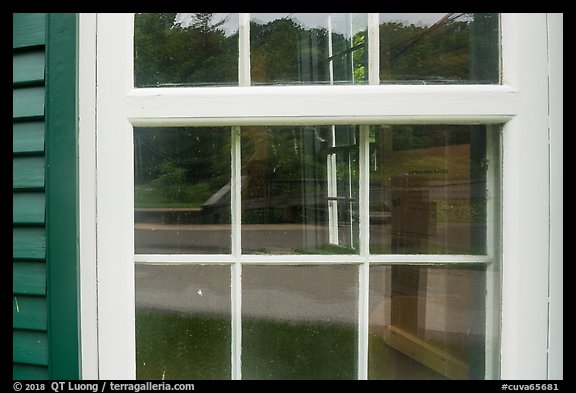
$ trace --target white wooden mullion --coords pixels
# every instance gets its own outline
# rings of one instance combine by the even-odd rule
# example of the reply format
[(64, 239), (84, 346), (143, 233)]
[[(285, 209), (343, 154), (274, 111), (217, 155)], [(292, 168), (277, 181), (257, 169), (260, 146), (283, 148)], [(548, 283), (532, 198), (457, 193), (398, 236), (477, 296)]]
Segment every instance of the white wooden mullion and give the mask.
[(134, 244), (133, 133), (126, 111), (126, 97), (133, 84), (133, 14), (98, 14), (97, 25), (97, 91), (96, 106), (97, 110), (96, 165), (96, 198), (97, 220), (96, 239), (97, 243), (98, 337), (99, 377), (103, 379), (132, 379), (136, 378)]
[(79, 13), (78, 18), (78, 158), (79, 171), (81, 175), (78, 179), (79, 213), (79, 276), (80, 284), (79, 291), (80, 301), (81, 379), (98, 380), (98, 312), (96, 246), (96, 179), (96, 59), (97, 15), (93, 13)]
[(548, 107), (549, 103), (547, 16), (543, 13), (509, 14), (504, 12), (501, 16), (503, 81), (518, 90), (518, 115), (503, 126), (503, 183), (502, 206), (503, 215), (502, 274), (501, 379), (545, 379), (548, 374), (547, 366), (548, 344), (548, 296), (550, 205), (549, 186), (550, 182), (549, 163)]

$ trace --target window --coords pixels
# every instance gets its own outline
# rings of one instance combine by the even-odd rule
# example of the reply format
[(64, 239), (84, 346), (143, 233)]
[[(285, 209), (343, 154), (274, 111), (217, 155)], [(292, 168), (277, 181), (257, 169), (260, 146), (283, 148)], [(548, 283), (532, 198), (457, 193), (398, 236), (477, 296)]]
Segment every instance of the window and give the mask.
[[(343, 378), (347, 379), (442, 378), (498, 378), (502, 368), (500, 337), (500, 271), (507, 248), (500, 242), (507, 223), (501, 217), (503, 161), (509, 157), (500, 155), (518, 112), (515, 87), (500, 83), (499, 15), (443, 14), (431, 22), (423, 20), (404, 25), (400, 16), (388, 20), (384, 14), (332, 15), (319, 25), (288, 15), (272, 16), (241, 14), (213, 17), (181, 14), (172, 16), (128, 15), (98, 16), (108, 27), (99, 31), (98, 42), (117, 45), (99, 47), (98, 85), (98, 225), (99, 324), (101, 376), (155, 378)], [(203, 57), (192, 69), (202, 71), (204, 76), (176, 69), (181, 62), (171, 59), (157, 71), (175, 68), (168, 75), (148, 76), (139, 64), (154, 47), (151, 35), (138, 42), (139, 23), (159, 23), (160, 42), (186, 43), (189, 36), (213, 45), (215, 58)], [(280, 63), (264, 38), (286, 33), (294, 57)], [(425, 65), (430, 55), (453, 65), (426, 75), (429, 66), (411, 69), (410, 50)], [(231, 47), (238, 48), (238, 57), (230, 56)], [(173, 52), (187, 60), (186, 50)], [(436, 42), (445, 42), (441, 55)], [(404, 39), (392, 35), (411, 32)]]

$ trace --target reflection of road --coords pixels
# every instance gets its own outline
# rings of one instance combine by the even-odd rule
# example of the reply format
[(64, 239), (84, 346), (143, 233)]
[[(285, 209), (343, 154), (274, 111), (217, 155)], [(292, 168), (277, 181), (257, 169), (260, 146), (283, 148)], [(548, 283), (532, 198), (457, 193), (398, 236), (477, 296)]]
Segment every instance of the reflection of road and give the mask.
[[(195, 254), (204, 253), (210, 254), (217, 253), (230, 253), (231, 235), (231, 225), (169, 225), (147, 224), (135, 224), (135, 239), (136, 253), (191, 253)], [(328, 237), (328, 226), (320, 226), (297, 224), (264, 224), (260, 225), (242, 225), (242, 249), (244, 253), (293, 253), (298, 249), (302, 249), (308, 235), (316, 238), (324, 238), (326, 244)]]
[[(136, 253), (170, 253), (213, 254), (218, 253), (229, 254), (231, 247), (231, 225), (169, 225), (145, 223), (136, 223), (135, 228), (135, 239)], [(294, 253), (304, 248), (304, 244), (316, 246), (328, 243), (328, 226), (296, 224), (262, 224), (258, 225), (242, 225), (242, 251), (247, 254), (262, 253)], [(445, 246), (451, 249), (466, 250), (470, 248), (471, 239), (477, 238), (482, 239), (486, 229), (485, 225), (474, 225), (462, 223), (436, 223), (433, 233), (426, 237), (427, 243), (440, 249)], [(390, 250), (392, 231), (391, 224), (372, 225), (370, 229), (371, 248)]]
[[(244, 266), (242, 273), (242, 313), (244, 317), (252, 317), (290, 321), (311, 321), (356, 323), (358, 290), (357, 267), (353, 266)], [(193, 313), (229, 314), (231, 307), (230, 269), (226, 266), (163, 266), (138, 264), (136, 269), (137, 305), (143, 307)]]
[[(244, 266), (242, 270), (242, 316), (289, 321), (312, 321), (329, 323), (334, 322), (357, 324), (359, 291), (358, 280), (358, 267), (354, 265), (326, 265), (322, 266)], [(136, 264), (136, 300), (139, 307), (176, 311), (184, 313), (231, 315), (231, 302), (230, 267), (226, 265), (152, 265)], [(475, 302), (470, 298), (482, 289), (482, 270), (454, 269), (437, 269), (422, 267), (427, 279), (417, 288), (418, 294), (409, 299), (401, 294), (394, 295), (398, 306), (402, 301), (418, 302), (425, 313), (420, 315), (407, 315), (405, 311), (395, 309), (409, 319), (419, 318), (418, 325), (428, 330), (467, 334), (479, 334), (483, 329), (483, 299)], [(378, 266), (371, 269), (370, 286), (370, 330), (381, 332), (391, 323), (392, 303), (392, 272), (389, 266)]]

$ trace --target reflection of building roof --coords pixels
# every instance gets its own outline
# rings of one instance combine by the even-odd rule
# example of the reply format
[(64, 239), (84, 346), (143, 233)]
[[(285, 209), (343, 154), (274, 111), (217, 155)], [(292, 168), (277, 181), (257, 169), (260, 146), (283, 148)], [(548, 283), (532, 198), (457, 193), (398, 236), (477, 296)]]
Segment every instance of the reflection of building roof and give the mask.
[[(231, 182), (229, 182), (226, 184), (208, 198), (202, 205), (203, 208), (206, 208), (221, 205), (230, 205), (230, 198), (226, 196), (229, 195), (231, 190)], [(241, 189), (243, 189), (246, 183), (247, 176), (241, 176)]]

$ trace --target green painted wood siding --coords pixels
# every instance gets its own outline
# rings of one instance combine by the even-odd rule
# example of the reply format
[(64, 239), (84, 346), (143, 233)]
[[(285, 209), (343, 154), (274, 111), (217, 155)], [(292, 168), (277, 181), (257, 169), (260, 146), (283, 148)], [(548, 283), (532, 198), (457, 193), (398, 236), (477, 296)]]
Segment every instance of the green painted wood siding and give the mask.
[(45, 150), (44, 146), (45, 132), (45, 72), (46, 14), (13, 14), (13, 230), (13, 379), (47, 379), (49, 375), (48, 314), (46, 283), (46, 236), (45, 219), (46, 215), (45, 190)]

